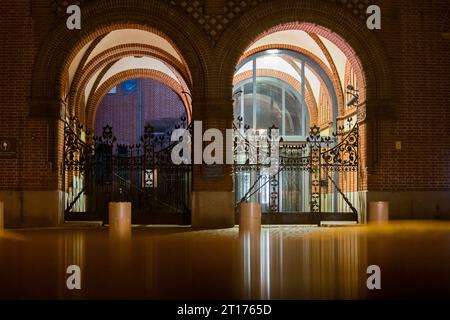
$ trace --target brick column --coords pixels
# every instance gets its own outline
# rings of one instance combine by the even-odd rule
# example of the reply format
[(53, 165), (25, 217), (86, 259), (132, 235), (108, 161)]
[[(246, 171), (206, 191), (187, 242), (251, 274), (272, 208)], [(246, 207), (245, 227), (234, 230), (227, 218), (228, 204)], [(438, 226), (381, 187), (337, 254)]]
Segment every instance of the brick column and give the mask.
[(8, 211), (8, 226), (17, 227), (40, 227), (55, 226), (63, 222), (63, 207), (62, 172), (61, 168), (63, 144), (63, 125), (60, 119), (62, 108), (59, 100), (47, 98), (31, 98), (30, 103), (30, 111), (23, 124), (23, 133), (20, 137), (21, 146), (18, 156), (21, 164), (18, 168), (20, 177), (17, 190), (12, 191), (6, 202), (6, 207)]
[[(207, 165), (204, 163), (201, 165), (193, 165), (193, 172), (192, 216), (192, 226), (204, 228), (224, 228), (234, 226), (234, 199), (232, 165)], [(219, 129), (223, 133), (224, 141), (224, 148), (226, 141), (226, 129), (232, 129), (232, 102), (228, 100), (218, 100), (211, 99), (197, 102), (194, 106), (194, 120), (202, 121), (203, 132), (211, 128)], [(225, 149), (222, 149), (224, 162), (226, 162)], [(204, 142), (202, 150), (210, 143), (211, 142)], [(195, 141), (193, 147), (195, 149)]]

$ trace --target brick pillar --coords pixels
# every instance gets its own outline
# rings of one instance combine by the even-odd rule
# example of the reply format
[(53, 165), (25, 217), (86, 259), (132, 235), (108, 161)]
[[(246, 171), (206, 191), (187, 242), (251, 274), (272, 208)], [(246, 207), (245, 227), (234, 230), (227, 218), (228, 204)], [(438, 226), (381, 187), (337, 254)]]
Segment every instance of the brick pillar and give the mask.
[[(193, 183), (192, 206), (192, 226), (204, 228), (220, 228), (233, 227), (235, 223), (233, 182), (232, 169), (232, 165), (206, 165), (203, 161), (203, 165), (193, 165)], [(210, 99), (202, 102), (197, 101), (194, 110), (201, 110), (201, 112), (194, 112), (194, 120), (198, 121), (202, 121), (203, 132), (211, 128), (219, 129), (223, 133), (224, 141), (224, 148), (226, 141), (226, 129), (232, 129), (232, 102), (225, 100), (214, 100)], [(202, 148), (202, 152), (206, 146), (211, 142), (204, 142)], [(224, 164), (226, 160), (225, 147), (223, 153)], [(193, 147), (195, 151), (195, 140)]]
[(19, 156), (21, 175), (18, 188), (12, 192), (6, 203), (10, 217), (8, 226), (19, 227), (40, 227), (55, 226), (63, 222), (63, 192), (61, 188), (62, 170), (61, 171), (63, 140), (63, 126), (60, 119), (61, 113), (61, 104), (57, 99), (41, 98), (32, 98), (30, 102), (31, 108), (23, 129), (25, 133), (21, 138), (22, 149)]
[(359, 213), (359, 221), (363, 223), (367, 222), (368, 210), (369, 201), (382, 201), (386, 200), (385, 196), (373, 191), (376, 186), (377, 180), (379, 176), (380, 164), (380, 160), (383, 155), (380, 139), (384, 124), (388, 120), (395, 119), (395, 112), (391, 101), (385, 100), (381, 100), (373, 98), (367, 98), (364, 108), (360, 109), (359, 118), (364, 120), (360, 123), (359, 130), (360, 139), (359, 144), (359, 155), (360, 159), (359, 170), (359, 187), (360, 199), (358, 211)]

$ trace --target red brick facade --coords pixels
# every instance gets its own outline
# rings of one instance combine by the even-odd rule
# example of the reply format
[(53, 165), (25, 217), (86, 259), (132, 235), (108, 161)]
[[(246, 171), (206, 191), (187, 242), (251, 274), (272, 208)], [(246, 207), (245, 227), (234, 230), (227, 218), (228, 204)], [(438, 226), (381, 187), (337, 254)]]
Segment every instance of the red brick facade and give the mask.
[(103, 83), (95, 93), (88, 100), (86, 108), (86, 123), (88, 128), (92, 129), (94, 124), (96, 112), (102, 100), (112, 87), (116, 86), (124, 81), (141, 77), (155, 80), (160, 82), (174, 91), (180, 98), (183, 103), (186, 107), (187, 116), (188, 120), (191, 119), (192, 110), (190, 103), (188, 102), (183, 94), (183, 87), (172, 78), (160, 72), (154, 70), (132, 69), (117, 74), (112, 77)]
[[(62, 176), (62, 127), (59, 118), (67, 89), (66, 75), (71, 60), (84, 45), (113, 30), (135, 28), (155, 32), (174, 44), (184, 62), (178, 67), (192, 96), (193, 119), (204, 119), (209, 127), (227, 128), (231, 126), (232, 112), (232, 91), (234, 68), (250, 44), (275, 27), (292, 28), (301, 23), (311, 26), (311, 30), (320, 35), (320, 30), (331, 30), (346, 42), (338, 45), (346, 53), (356, 53), (352, 65), (363, 70), (364, 80), (358, 72), (356, 82), (365, 84), (362, 94), (365, 98), (359, 111), (363, 121), (361, 125), (361, 190), (376, 191), (449, 191), (450, 185), (450, 40), (442, 35), (450, 32), (448, 20), (449, 0), (424, 1), (420, 0), (394, 0), (376, 1), (382, 9), (382, 30), (368, 31), (365, 21), (365, 8), (370, 1), (300, 0), (233, 1), (207, 1), (207, 7), (200, 6), (200, 1), (126, 0), (109, 1), (105, 0), (80, 1), (82, 8), (82, 30), (71, 31), (66, 28), (64, 11), (57, 11), (53, 5), (62, 1), (39, 0), (27, 1), (3, 0), (0, 5), (2, 14), (0, 20), (2, 49), (0, 53), (0, 138), (16, 139), (18, 152), (13, 159), (0, 159), (0, 190), (19, 192), (30, 190), (58, 190)], [(232, 179), (227, 176), (222, 182), (204, 181), (197, 167), (194, 173), (194, 190), (232, 190)], [(402, 143), (402, 150), (395, 149), (397, 141)], [(144, 48), (133, 48), (143, 54)]]
[(179, 95), (169, 87), (159, 81), (148, 79), (139, 79), (141, 86), (137, 82), (137, 87), (135, 91), (129, 93), (123, 91), (120, 83), (116, 88), (116, 93), (109, 94), (105, 95), (97, 109), (95, 120), (95, 134), (99, 137), (102, 133), (102, 128), (107, 125), (112, 126), (114, 135), (116, 136), (118, 144), (132, 145), (140, 143), (140, 139), (143, 134), (143, 130), (139, 133), (139, 114), (138, 110), (139, 100), (139, 95), (138, 90), (141, 90), (141, 106), (142, 110), (141, 127), (142, 130), (146, 124), (155, 124), (162, 121), (172, 120), (171, 129), (180, 122), (180, 118), (186, 115), (185, 107)]

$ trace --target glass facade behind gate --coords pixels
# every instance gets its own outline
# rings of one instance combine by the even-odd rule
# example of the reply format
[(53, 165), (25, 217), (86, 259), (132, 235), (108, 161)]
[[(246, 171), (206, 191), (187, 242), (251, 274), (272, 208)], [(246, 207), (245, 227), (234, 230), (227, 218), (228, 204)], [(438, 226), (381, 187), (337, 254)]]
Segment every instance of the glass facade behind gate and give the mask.
[[(320, 86), (320, 93), (329, 98), (333, 107), (329, 109), (329, 118), (335, 120), (337, 115), (335, 105), (332, 101), (337, 96), (324, 71), (312, 61), (309, 57), (286, 50), (268, 50), (251, 55), (243, 60), (237, 67), (235, 75), (235, 84), (233, 89), (234, 109), (234, 119), (238, 121), (261, 134), (265, 133), (273, 126), (277, 127), (284, 143), (295, 147), (305, 146), (311, 125), (309, 108), (317, 107), (306, 103), (307, 89), (310, 99), (318, 100), (317, 95), (319, 90), (313, 91), (312, 87)], [(286, 213), (311, 212), (311, 185), (312, 181), (311, 172), (306, 168), (301, 166), (287, 167), (282, 166), (277, 174), (273, 176), (261, 176), (260, 167), (245, 164), (245, 156), (237, 154), (235, 170), (235, 188), (236, 204), (243, 200), (260, 203), (264, 212), (281, 212)], [(323, 186), (322, 205), (322, 210), (334, 211), (333, 193)], [(295, 156), (302, 157), (308, 156), (308, 147), (298, 152)]]

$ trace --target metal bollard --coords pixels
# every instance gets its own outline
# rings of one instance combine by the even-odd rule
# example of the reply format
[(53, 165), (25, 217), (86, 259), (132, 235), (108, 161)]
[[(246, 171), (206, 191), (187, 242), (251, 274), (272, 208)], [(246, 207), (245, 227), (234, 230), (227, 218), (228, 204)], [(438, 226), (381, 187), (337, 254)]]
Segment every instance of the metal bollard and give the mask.
[(109, 230), (115, 234), (119, 236), (128, 236), (131, 232), (131, 210), (132, 206), (130, 202), (109, 202)]
[(240, 222), (239, 229), (245, 231), (256, 231), (260, 230), (261, 226), (261, 205), (258, 203), (242, 203), (240, 206)]
[(389, 202), (385, 201), (377, 201), (373, 202), (369, 202), (369, 223), (385, 223), (389, 221)]

